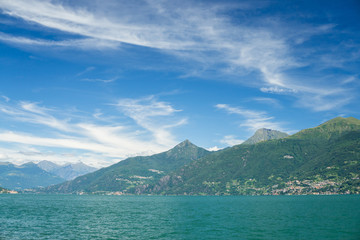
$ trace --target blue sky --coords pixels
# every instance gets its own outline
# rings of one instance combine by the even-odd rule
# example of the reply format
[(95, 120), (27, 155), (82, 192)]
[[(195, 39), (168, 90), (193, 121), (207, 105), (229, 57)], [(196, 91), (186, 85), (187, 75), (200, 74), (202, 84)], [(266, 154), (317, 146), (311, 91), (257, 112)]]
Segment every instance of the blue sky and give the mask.
[(106, 166), (131, 156), (152, 154), (167, 150), (185, 139), (208, 149), (218, 149), (240, 143), (260, 128), (270, 128), (292, 133), (302, 129), (316, 126), (327, 120), (339, 116), (359, 118), (360, 3), (355, 1), (168, 1), (62, 0), (0, 0), (0, 161), (19, 163), (30, 161), (48, 160), (60, 163), (81, 161), (93, 166)]

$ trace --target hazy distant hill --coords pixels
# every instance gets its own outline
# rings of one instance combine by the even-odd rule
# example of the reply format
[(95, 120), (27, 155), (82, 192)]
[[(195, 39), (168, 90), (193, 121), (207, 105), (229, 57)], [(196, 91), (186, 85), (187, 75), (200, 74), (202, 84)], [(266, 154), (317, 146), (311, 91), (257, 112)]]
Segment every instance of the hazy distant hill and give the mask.
[(52, 162), (44, 160), (44, 161), (39, 162), (37, 165), (44, 170), (51, 173), (55, 174), (55, 175), (67, 180), (71, 180), (77, 177), (88, 173), (93, 172), (97, 169), (80, 162), (78, 163), (70, 163), (63, 165), (58, 165)]
[(317, 193), (360, 193), (360, 121), (354, 118), (335, 118), (317, 127), (303, 130), (298, 133), (286, 138), (262, 142), (252, 145), (241, 144), (212, 154), (193, 162), (162, 178), (155, 187), (146, 191), (156, 194), (283, 194), (288, 193), (292, 194)]
[(61, 184), (49, 187), (45, 191), (50, 192), (72, 193), (77, 192), (120, 191), (126, 193), (134, 193), (139, 192), (139, 186), (143, 188), (158, 181), (162, 177), (174, 170), (197, 159), (209, 154), (209, 151), (194, 145), (190, 141), (186, 140), (168, 151), (150, 156), (144, 156), (129, 158), (111, 166), (77, 178), (71, 181)]
[(244, 142), (241, 144), (253, 144), (273, 139), (280, 139), (289, 136), (287, 133), (280, 132), (280, 131), (262, 128), (262, 129), (257, 130), (254, 135)]
[(61, 166), (50, 161), (44, 160), (42, 161), (38, 163), (37, 162), (37, 166), (44, 170), (48, 172), (51, 172), (61, 167)]
[(0, 163), (0, 186), (5, 188), (18, 190), (23, 189), (29, 188), (44, 187), (54, 184), (60, 183), (65, 181), (65, 179), (59, 177), (40, 168), (34, 163), (27, 163), (19, 166), (9, 163)]

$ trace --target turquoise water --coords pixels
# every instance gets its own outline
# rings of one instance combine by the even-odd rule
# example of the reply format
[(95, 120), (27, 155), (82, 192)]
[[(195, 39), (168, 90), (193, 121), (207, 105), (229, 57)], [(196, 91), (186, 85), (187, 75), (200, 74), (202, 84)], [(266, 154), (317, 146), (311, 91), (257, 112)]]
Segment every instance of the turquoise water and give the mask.
[(2, 194), (0, 198), (0, 239), (360, 239), (360, 196), (234, 196), (230, 197), (202, 196), (88, 196), (62, 195), (8, 195)]

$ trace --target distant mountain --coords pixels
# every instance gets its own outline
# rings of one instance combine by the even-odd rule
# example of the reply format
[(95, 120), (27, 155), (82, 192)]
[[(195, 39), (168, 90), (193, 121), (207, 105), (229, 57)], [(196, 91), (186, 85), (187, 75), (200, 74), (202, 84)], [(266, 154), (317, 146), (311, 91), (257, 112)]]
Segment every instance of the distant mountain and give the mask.
[(71, 180), (77, 177), (88, 173), (93, 172), (98, 169), (89, 166), (81, 162), (73, 164), (74, 163), (70, 163), (63, 165), (58, 165), (52, 162), (44, 160), (44, 161), (39, 162), (37, 165), (44, 170), (53, 174), (67, 180)]
[(38, 163), (37, 162), (37, 166), (44, 170), (48, 172), (52, 172), (57, 169), (61, 167), (61, 165), (56, 164), (50, 161), (44, 160), (42, 161)]
[(61, 184), (49, 187), (45, 191), (50, 192), (73, 193), (78, 192), (87, 192), (116, 191), (124, 193), (139, 193), (139, 186), (143, 188), (157, 182), (160, 178), (184, 165), (209, 154), (210, 152), (193, 144), (190, 141), (186, 140), (168, 151), (150, 156), (142, 156), (129, 158), (111, 166), (99, 170), (79, 177), (71, 181)]
[(345, 193), (360, 193), (360, 121), (354, 118), (335, 118), (317, 127), (303, 130), (291, 136), (276, 140), (266, 141), (251, 145), (247, 144), (242, 144), (208, 155), (181, 168), (161, 178), (155, 187), (148, 188), (141, 193), (164, 194), (226, 194), (322, 194)]
[(50, 185), (59, 183), (65, 181), (65, 179), (59, 177), (44, 170), (40, 168), (34, 163), (27, 163), (20, 166), (9, 163), (0, 163), (0, 186), (4, 188), (20, 190), (23, 189), (41, 187), (46, 187)]
[(263, 128), (260, 128), (262, 129), (257, 130), (254, 135), (244, 142), (241, 144), (255, 144), (260, 142), (269, 140), (274, 139), (280, 139), (289, 136), (287, 133), (280, 132), (280, 131)]

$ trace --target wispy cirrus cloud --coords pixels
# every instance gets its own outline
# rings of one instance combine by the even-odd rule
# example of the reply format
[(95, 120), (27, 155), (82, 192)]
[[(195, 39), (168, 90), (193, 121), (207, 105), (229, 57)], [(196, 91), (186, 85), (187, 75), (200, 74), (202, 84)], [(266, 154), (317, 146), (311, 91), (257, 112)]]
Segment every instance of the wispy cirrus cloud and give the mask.
[[(46, 157), (50, 156), (58, 161), (66, 159), (65, 153), (76, 151), (74, 155), (65, 161), (82, 161), (98, 167), (108, 165), (130, 156), (147, 155), (167, 150), (177, 143), (171, 129), (186, 123), (186, 119), (177, 117), (176, 113), (180, 111), (175, 109), (168, 103), (159, 101), (152, 97), (139, 99), (121, 99), (115, 104), (110, 105), (117, 108), (119, 115), (124, 115), (135, 121), (131, 123), (123, 118), (123, 122), (113, 121), (109, 118), (105, 121), (98, 117), (90, 116), (83, 116), (62, 117), (66, 112), (55, 109), (46, 108), (35, 102), (22, 101), (10, 104), (6, 102), (0, 104), (0, 114), (4, 117), (11, 119), (14, 123), (23, 123), (11, 130), (0, 130), (0, 141), (7, 144), (16, 144), (8, 150), (9, 161), (29, 161), (28, 155), (22, 153), (16, 150), (25, 146), (42, 148), (41, 152), (33, 151), (32, 160), (42, 160)], [(45, 152), (46, 156), (41, 154)]]
[(48, 1), (34, 1), (30, 2), (21, 0), (16, 2), (5, 0), (1, 0), (2, 9), (6, 14), (23, 19), (30, 22), (34, 22), (46, 27), (76, 34), (98, 40), (113, 41), (149, 47), (164, 49), (179, 49), (191, 44), (185, 39), (181, 40), (177, 38), (172, 39), (174, 41), (168, 41), (172, 38), (163, 28), (148, 24), (144, 25), (144, 23), (139, 24), (133, 21), (140, 16), (134, 16), (130, 18), (132, 13), (128, 13), (126, 9), (120, 11), (125, 14), (123, 18), (119, 20), (112, 20), (105, 17), (96, 15), (82, 8), (75, 8), (65, 5), (60, 2), (55, 3)]
[(267, 112), (261, 111), (249, 110), (244, 108), (238, 107), (233, 107), (227, 104), (218, 104), (214, 106), (218, 109), (219, 109), (223, 110), (230, 114), (234, 114), (240, 116), (242, 120), (241, 121), (240, 127), (244, 127), (249, 130), (253, 132), (261, 128), (268, 128), (270, 129), (284, 131), (283, 124), (285, 123), (274, 121), (274, 117), (269, 116)]
[(10, 100), (10, 98), (4, 95), (2, 96), (1, 97), (7, 102), (11, 101)]
[(81, 79), (81, 81), (90, 82), (97, 82), (106, 83), (110, 83), (115, 82), (118, 78), (119, 77), (115, 77), (113, 78), (107, 79), (91, 78), (85, 78)]
[(138, 125), (152, 133), (156, 140), (160, 144), (166, 144), (170, 142), (174, 143), (174, 140), (170, 133), (170, 129), (187, 123), (187, 119), (183, 118), (175, 121), (172, 118), (169, 122), (169, 119), (165, 119), (162, 117), (171, 117), (177, 112), (181, 111), (174, 108), (168, 103), (164, 102), (157, 101), (154, 96), (138, 99), (123, 99), (119, 100), (116, 106), (126, 115), (134, 120)]
[(36, 39), (11, 35), (0, 32), (0, 41), (6, 42), (13, 45), (24, 45), (36, 47), (48, 47), (75, 48), (87, 50), (88, 49), (113, 49), (118, 48), (119, 44), (118, 42), (110, 41), (102, 41), (98, 39), (86, 38), (82, 39), (60, 40), (56, 41), (52, 40)]
[[(212, 6), (186, 1), (184, 3), (174, 2), (145, 1), (145, 4), (132, 4), (119, 2), (116, 9), (117, 15), (106, 16), (101, 13), (84, 8), (66, 5), (61, 1), (52, 2), (48, 1), (36, 1), (30, 2), (22, 0), (18, 1), (1, 0), (4, 13), (12, 16), (21, 18), (27, 21), (36, 23), (45, 27), (76, 34), (90, 38), (105, 41), (111, 41), (159, 49), (169, 53), (194, 59), (218, 62), (220, 58), (232, 67), (251, 70), (256, 70), (261, 72), (266, 82), (282, 86), (284, 81), (280, 70), (295, 64), (294, 59), (287, 53), (288, 47), (285, 40), (271, 33), (268, 29), (252, 27), (241, 25), (232, 25), (227, 17), (222, 13), (232, 8), (249, 9), (251, 4), (238, 4), (226, 5), (216, 4)], [(215, 53), (222, 57), (208, 58)], [(136, 5), (136, 12), (132, 9)], [(108, 8), (106, 12), (112, 12)]]
[(228, 146), (232, 146), (240, 144), (244, 142), (244, 140), (238, 139), (237, 140), (236, 136), (232, 135), (226, 135), (228, 136), (224, 136), (224, 138), (220, 140), (220, 143), (224, 144)]
[(34, 102), (20, 101), (17, 105), (7, 104), (0, 104), (0, 113), (6, 114), (6, 115), (11, 117), (13, 120), (46, 126), (59, 130), (69, 132), (72, 127), (68, 124), (67, 120), (60, 120), (50, 114), (51, 109), (46, 108), (39, 106)]
[(95, 70), (96, 68), (92, 66), (88, 67), (84, 70), (76, 74), (77, 78), (78, 77), (91, 72)]
[(284, 88), (279, 87), (275, 86), (276, 87), (264, 87), (260, 88), (260, 91), (267, 93), (284, 94), (298, 93), (296, 92), (298, 91), (294, 89)]
[[(298, 107), (304, 107), (316, 111), (326, 111), (343, 107), (354, 99), (355, 94), (351, 89), (340, 87), (337, 75), (330, 76), (331, 79), (314, 79), (322, 70), (340, 63), (336, 53), (346, 50), (354, 51), (354, 47), (342, 43), (333, 45), (340, 49), (325, 51), (316, 44), (310, 50), (301, 46), (312, 38), (332, 33), (336, 27), (336, 23), (313, 24), (288, 24), (275, 17), (263, 16), (253, 16), (250, 21), (244, 18), (244, 24), (238, 19), (232, 19), (228, 12), (235, 9), (245, 13), (257, 7), (258, 2), (228, 3), (208, 3), (188, 1), (158, 1), (130, 2), (126, 1), (88, 2), (71, 3), (63, 1), (50, 1), (0, 0), (2, 13), (36, 24), (42, 28), (54, 29), (62, 33), (73, 34), (74, 36), (62, 41), (53, 41), (0, 34), (0, 40), (11, 43), (41, 46), (83, 47), (87, 49), (109, 48), (116, 49), (123, 44), (151, 48), (197, 63), (195, 68), (191, 68), (184, 76), (191, 74), (201, 75), (209, 69), (216, 68), (219, 73), (243, 76), (249, 74), (256, 76), (250, 81), (246, 78), (238, 77), (236, 81), (259, 88), (262, 92), (270, 94), (290, 94)], [(309, 69), (302, 79), (290, 74), (289, 70), (293, 71), (305, 67)], [(347, 55), (342, 57), (342, 64), (337, 68), (343, 68), (349, 60)], [(268, 4), (260, 4), (260, 8)]]
[(260, 102), (258, 103), (266, 104), (273, 107), (278, 108), (282, 108), (282, 106), (278, 100), (273, 98), (261, 97), (254, 97), (256, 98), (252, 98), (251, 101)]

